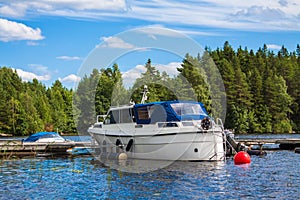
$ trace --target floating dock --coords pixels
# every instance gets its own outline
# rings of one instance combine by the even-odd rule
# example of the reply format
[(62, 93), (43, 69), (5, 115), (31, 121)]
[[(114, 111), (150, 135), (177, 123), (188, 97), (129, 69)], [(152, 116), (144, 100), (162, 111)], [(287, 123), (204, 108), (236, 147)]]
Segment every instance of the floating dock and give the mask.
[(25, 142), (24, 142), (20, 140), (0, 140), (0, 157), (9, 159), (10, 158), (32, 157), (41, 156), (57, 156), (68, 155), (67, 150), (76, 146), (76, 143), (72, 142), (49, 143)]
[(226, 155), (229, 156), (233, 155), (238, 152), (241, 151), (246, 151), (248, 154), (253, 155), (264, 155), (267, 153), (263, 150), (294, 150), (296, 154), (297, 152), (298, 154), (300, 147), (300, 138), (279, 139), (267, 138), (233, 138), (231, 134), (227, 134), (226, 136), (227, 142), (226, 144), (227, 148)]
[(75, 142), (76, 141), (56, 142), (45, 143), (39, 142), (24, 142), (21, 140), (0, 139), (0, 158), (8, 159), (12, 158), (33, 157), (48, 157), (76, 155), (85, 155), (89, 154), (96, 149), (95, 146), (95, 142), (85, 141), (86, 142), (81, 141)]
[[(259, 146), (261, 150), (279, 150), (277, 149), (286, 150), (293, 150), (298, 147), (300, 147), (300, 139), (296, 138), (292, 139), (257, 139), (259, 138), (251, 139), (242, 139), (238, 138), (237, 137), (236, 142), (241, 143), (247, 146), (259, 145), (257, 146)], [(266, 148), (263, 146), (267, 144), (278, 144), (279, 146), (279, 148)]]

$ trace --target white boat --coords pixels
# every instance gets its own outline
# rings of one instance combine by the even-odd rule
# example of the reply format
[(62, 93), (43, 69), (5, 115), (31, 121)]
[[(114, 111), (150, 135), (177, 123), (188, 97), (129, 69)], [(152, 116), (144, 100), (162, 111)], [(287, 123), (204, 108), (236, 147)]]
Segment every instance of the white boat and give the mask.
[(25, 142), (29, 142), (46, 143), (60, 143), (67, 142), (67, 140), (60, 136), (58, 133), (54, 132), (39, 132), (30, 136), (24, 140), (22, 141)]
[[(99, 145), (100, 154), (107, 155), (126, 155), (125, 157), (137, 159), (163, 160), (200, 161), (219, 161), (225, 159), (225, 137), (221, 120), (214, 121), (207, 113), (202, 103), (191, 101), (165, 101), (161, 102), (143, 103), (147, 97), (147, 90), (146, 86), (141, 104), (111, 107), (106, 115), (101, 115), (97, 116), (97, 122), (87, 130)], [(100, 117), (104, 119), (103, 122), (99, 122)]]

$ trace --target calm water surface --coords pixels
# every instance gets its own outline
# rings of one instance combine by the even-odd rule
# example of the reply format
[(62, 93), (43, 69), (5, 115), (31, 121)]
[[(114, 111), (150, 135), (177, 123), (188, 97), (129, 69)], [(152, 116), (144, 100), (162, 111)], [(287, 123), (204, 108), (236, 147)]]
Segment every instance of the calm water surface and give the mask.
[(297, 154), (292, 151), (269, 151), (265, 157), (251, 156), (251, 165), (246, 165), (234, 166), (232, 157), (223, 162), (176, 162), (171, 165), (161, 169), (145, 173), (129, 173), (116, 170), (106, 167), (95, 161), (92, 156), (85, 157), (65, 158), (35, 158), (12, 160), (0, 160), (0, 199), (274, 199), (300, 199), (300, 154)]

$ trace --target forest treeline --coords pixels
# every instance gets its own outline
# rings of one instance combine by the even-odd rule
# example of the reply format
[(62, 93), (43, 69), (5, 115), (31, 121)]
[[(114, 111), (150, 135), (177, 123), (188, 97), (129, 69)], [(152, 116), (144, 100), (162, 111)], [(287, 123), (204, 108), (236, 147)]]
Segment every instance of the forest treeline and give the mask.
[(296, 46), (296, 51), (289, 52), (284, 46), (277, 52), (269, 51), (266, 45), (256, 51), (241, 47), (235, 50), (231, 47), (229, 43), (225, 42), (224, 46), (215, 50), (206, 48), (204, 53), (195, 57), (186, 54), (178, 71), (178, 75), (172, 78), (165, 72), (159, 72), (151, 63), (150, 58), (145, 64), (146, 72), (141, 74), (130, 89), (124, 87), (122, 76), (117, 64), (105, 69), (98, 70), (94, 69), (92, 73), (83, 77), (75, 91), (64, 87), (58, 79), (51, 87), (46, 87), (35, 79), (31, 82), (23, 82), (16, 72), (10, 68), (4, 67), (0, 68), (0, 132), (15, 135), (27, 135), (43, 130), (46, 124), (52, 124), (55, 131), (66, 133), (85, 133), (89, 125), (95, 122), (95, 115), (100, 114), (105, 114), (111, 105), (123, 105), (133, 101), (139, 104), (144, 84), (148, 85), (149, 93), (148, 101), (179, 100), (196, 100), (204, 103), (207, 110), (213, 117), (226, 115), (225, 128), (232, 129), (237, 133), (287, 133), (300, 132), (300, 45)]
[(0, 70), (0, 133), (11, 134), (15, 136), (18, 135), (27, 135), (44, 130), (45, 126), (53, 125), (55, 131), (72, 133), (77, 131), (74, 123), (72, 109), (72, 99), (73, 91), (62, 86), (61, 82), (57, 80), (52, 86), (53, 87), (46, 88), (42, 83), (35, 79), (31, 82), (23, 82), (16, 72), (10, 68), (2, 67)]

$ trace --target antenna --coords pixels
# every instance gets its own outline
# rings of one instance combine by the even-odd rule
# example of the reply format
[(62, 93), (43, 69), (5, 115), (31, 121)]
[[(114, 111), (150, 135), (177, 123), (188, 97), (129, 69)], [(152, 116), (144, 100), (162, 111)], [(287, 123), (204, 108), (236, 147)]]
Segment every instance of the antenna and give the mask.
[(144, 89), (142, 93), (143, 94), (141, 102), (141, 104), (144, 104), (147, 99), (148, 99), (147, 95), (149, 92), (148, 93), (148, 89), (147, 85), (144, 85)]

